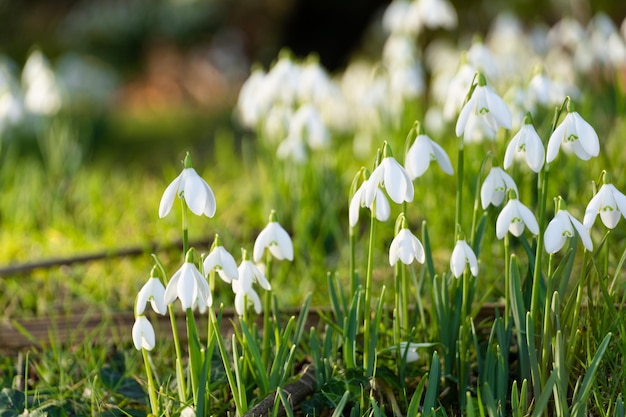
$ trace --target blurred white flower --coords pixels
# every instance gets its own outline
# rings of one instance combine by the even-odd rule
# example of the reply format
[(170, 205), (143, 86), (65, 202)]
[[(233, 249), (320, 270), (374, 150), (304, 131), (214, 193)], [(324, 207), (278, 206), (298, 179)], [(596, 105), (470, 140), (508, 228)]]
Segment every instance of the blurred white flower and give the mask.
[(270, 216), (269, 221), (265, 228), (259, 234), (255, 242), (253, 252), (253, 258), (255, 262), (259, 262), (262, 258), (264, 252), (266, 247), (274, 257), (280, 260), (286, 259), (290, 261), (293, 261), (294, 251), (293, 244), (291, 238), (284, 228), (277, 222), (275, 210), (272, 210)]
[(574, 236), (574, 229), (579, 236), (585, 248), (589, 251), (593, 251), (593, 244), (587, 229), (565, 209), (560, 209), (548, 225), (544, 234), (544, 246), (546, 251), (551, 254), (560, 250), (563, 246), (568, 238)]
[(533, 171), (538, 173), (543, 166), (545, 158), (544, 150), (544, 146), (533, 125), (529, 115), (527, 115), (522, 126), (516, 135), (512, 139), (506, 149), (503, 166), (506, 170), (511, 166), (514, 159), (525, 160), (527, 164)]
[(502, 239), (509, 230), (514, 236), (518, 237), (522, 234), (525, 227), (527, 227), (529, 231), (535, 235), (539, 234), (539, 227), (536, 219), (532, 211), (525, 206), (516, 198), (511, 198), (498, 216), (496, 222), (496, 235), (498, 239)]
[(136, 308), (135, 311), (136, 315), (140, 315), (144, 313), (147, 302), (150, 302), (153, 310), (159, 314), (164, 315), (166, 312), (166, 306), (164, 301), (165, 289), (160, 279), (152, 273), (152, 275), (140, 290), (137, 296)]
[(373, 171), (367, 182), (367, 187), (365, 190), (365, 203), (370, 208), (377, 195), (378, 186), (386, 189), (387, 193), (392, 200), (398, 204), (405, 202), (412, 202), (414, 195), (414, 190), (412, 181), (405, 169), (391, 156), (391, 151), (388, 144), (385, 142), (383, 150), (383, 158), (379, 165)]
[(242, 248), (242, 260), (239, 266), (238, 271), (239, 278), (232, 281), (232, 288), (235, 295), (235, 308), (239, 316), (243, 316), (246, 306), (245, 300), (251, 301), (257, 314), (261, 312), (261, 302), (258, 295), (252, 286), (255, 281), (266, 290), (271, 290), (271, 286), (264, 274), (248, 257), (247, 251)]
[(429, 166), (431, 161), (437, 161), (442, 170), (449, 175), (452, 175), (454, 171), (450, 160), (444, 149), (427, 135), (423, 133), (421, 126), (418, 129), (418, 134), (407, 152), (405, 160), (405, 166), (411, 180), (421, 176)]
[(599, 142), (598, 137), (593, 127), (580, 116), (577, 112), (572, 110), (573, 105), (568, 103), (568, 112), (561, 124), (554, 131), (548, 141), (546, 157), (546, 162), (549, 163), (555, 159), (562, 144), (565, 152), (574, 152), (580, 159), (585, 161), (599, 154)]
[(265, 87), (264, 83), (266, 74), (262, 68), (258, 67), (253, 69), (250, 75), (241, 87), (238, 97), (236, 111), (240, 121), (245, 126), (249, 128), (255, 128), (267, 110), (261, 98)]
[(166, 286), (164, 300), (166, 305), (171, 304), (176, 298), (180, 299), (183, 310), (197, 307), (202, 314), (206, 309), (212, 305), (212, 295), (207, 280), (199, 271), (194, 263), (190, 261), (190, 255), (188, 252), (187, 260), (173, 276)]
[(166, 216), (172, 208), (175, 197), (184, 199), (187, 205), (192, 212), (198, 216), (205, 215), (210, 218), (215, 214), (216, 208), (216, 204), (215, 197), (212, 190), (205, 180), (200, 177), (192, 166), (189, 153), (187, 153), (184, 163), (184, 168), (181, 174), (170, 183), (164, 192), (159, 207), (159, 217), (162, 218)]
[(288, 159), (298, 164), (303, 163), (307, 158), (307, 149), (306, 144), (301, 138), (297, 137), (288, 137), (280, 143), (277, 149), (277, 154), (278, 158), (283, 159)]
[(480, 193), (482, 208), (485, 209), (491, 204), (498, 207), (503, 201), (509, 190), (514, 190), (516, 195), (518, 194), (518, 190), (513, 178), (499, 167), (492, 167), (489, 173), (483, 182)]
[(22, 82), (25, 90), (24, 101), (26, 109), (35, 114), (48, 115), (56, 114), (61, 109), (61, 95), (54, 74), (46, 57), (38, 50), (34, 50), (27, 59), (22, 72)]
[(443, 28), (449, 30), (454, 29), (457, 25), (457, 15), (453, 5), (448, 0), (418, 0), (413, 2), (409, 13), (415, 15), (414, 19), (419, 21), (424, 26), (430, 29)]
[(155, 345), (155, 335), (154, 328), (148, 320), (144, 315), (137, 316), (134, 324), (132, 328), (132, 337), (134, 345), (137, 350), (145, 349), (148, 350), (152, 350)]
[(370, 180), (364, 180), (360, 186), (354, 194), (350, 202), (349, 209), (349, 223), (352, 228), (357, 224), (359, 216), (359, 211), (361, 207), (367, 207), (371, 210), (374, 205), (375, 212), (374, 214), (377, 219), (382, 222), (386, 221), (389, 217), (390, 213), (390, 206), (388, 201), (381, 189), (377, 187), (375, 195), (370, 205), (367, 204), (365, 198), (366, 192), (365, 190), (369, 187), (368, 182)]
[(507, 106), (504, 102), (486, 83), (484, 76), (479, 73), (478, 79), (478, 83), (470, 98), (462, 109), (456, 124), (456, 135), (460, 138), (462, 134), (465, 140), (470, 140), (475, 133), (478, 128), (490, 138), (495, 138), (496, 132), (500, 126), (510, 130), (512, 123), (512, 116)]
[(474, 252), (464, 239), (458, 239), (450, 259), (450, 268), (453, 274), (456, 278), (460, 277), (468, 266), (472, 275), (477, 277), (478, 271), (478, 265), (477, 258)]
[(415, 260), (420, 263), (424, 263), (425, 259), (425, 254), (423, 246), (417, 237), (407, 228), (403, 227), (398, 233), (392, 241), (389, 251), (389, 261), (391, 266), (394, 266), (397, 262), (399, 260), (406, 265), (410, 264)]
[(289, 125), (287, 139), (284, 141), (295, 140), (307, 143), (312, 150), (321, 149), (327, 146), (330, 140), (330, 136), (328, 130), (325, 125), (317, 108), (311, 104), (304, 104), (297, 109), (292, 116)]
[(615, 228), (622, 216), (626, 216), (626, 196), (622, 193), (612, 184), (604, 184), (593, 198), (589, 202), (586, 209), (583, 221), (584, 226), (589, 230), (595, 221), (598, 213), (605, 226), (611, 229)]
[(238, 278), (238, 271), (236, 262), (233, 256), (222, 246), (220, 236), (216, 235), (214, 246), (210, 253), (204, 259), (203, 264), (204, 274), (208, 276), (210, 271), (215, 270), (223, 281), (229, 283)]

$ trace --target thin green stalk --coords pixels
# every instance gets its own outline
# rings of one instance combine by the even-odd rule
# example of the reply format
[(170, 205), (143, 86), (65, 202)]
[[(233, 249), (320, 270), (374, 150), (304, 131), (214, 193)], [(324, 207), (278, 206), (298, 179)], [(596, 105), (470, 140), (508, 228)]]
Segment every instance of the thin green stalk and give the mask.
[(198, 336), (192, 308), (186, 308), (186, 323), (188, 339), (189, 358), (189, 362), (188, 366), (190, 374), (192, 394), (194, 403), (196, 406), (197, 404), (199, 373), (201, 370), (201, 362), (199, 357), (199, 346), (191, 345), (197, 342)]
[(540, 369), (543, 375), (547, 375), (548, 365), (550, 362), (550, 357), (552, 349), (552, 345), (551, 341), (552, 335), (552, 327), (550, 314), (553, 295), (553, 287), (552, 283), (553, 279), (552, 274), (552, 266), (554, 255), (550, 254), (548, 259), (548, 271), (546, 277), (546, 296), (544, 306), (543, 336), (542, 343), (542, 360)]
[(350, 288), (350, 295), (355, 294), (358, 284), (358, 280), (356, 268), (356, 235), (354, 227), (350, 227), (349, 236), (349, 254)]
[(184, 199), (181, 199), (182, 209), (182, 218), (183, 248), (183, 258), (185, 257), (189, 249), (188, 226), (188, 208)]
[(401, 320), (402, 330), (408, 334), (409, 330), (409, 324), (410, 322), (409, 317), (408, 300), (409, 288), (407, 274), (407, 270), (408, 266), (403, 264), (400, 271), (401, 275), (401, 285), (400, 289), (401, 293), (401, 305), (402, 309), (401, 313), (402, 321)]
[(168, 309), (174, 342), (176, 358), (177, 373), (176, 371), (179, 397), (181, 402), (186, 402), (186, 381), (185, 383), (182, 355), (182, 351), (180, 339), (178, 332), (174, 310), (173, 304), (169, 304)]
[(150, 401), (151, 411), (154, 416), (158, 416), (159, 414), (158, 400), (156, 395), (155, 384), (152, 371), (148, 353), (147, 349), (142, 349), (142, 353), (148, 381), (148, 392)]
[[(262, 357), (262, 361), (265, 368), (269, 369), (270, 339), (270, 326), (271, 316), (270, 316), (272, 300), (272, 295), (271, 291), (265, 291), (264, 298), (263, 315)], [(266, 250), (266, 278), (270, 279), (272, 264), (272, 256), (270, 252)]]
[[(461, 227), (462, 223), (462, 204), (463, 182), (464, 160), (464, 145), (462, 137), (459, 143), (458, 155), (457, 178), (456, 202), (455, 213), (455, 221), (456, 227)], [(456, 242), (457, 237), (455, 234), (453, 245), (457, 243)]]
[(547, 186), (549, 174), (549, 166), (546, 164), (539, 174), (539, 183), (538, 187), (540, 191), (539, 200), (539, 214), (538, 218), (539, 232), (537, 239), (537, 244), (535, 256), (535, 263), (533, 273), (533, 279), (531, 297), (531, 316), (533, 323), (539, 323), (540, 305), (541, 269), (543, 253), (543, 245), (546, 213), (547, 190)]
[(509, 233), (506, 233), (504, 237), (504, 249), (505, 271), (505, 308), (504, 317), (505, 327), (507, 327), (511, 315), (510, 310), (510, 306), (511, 302), (510, 297), (510, 263), (509, 265), (510, 248)]
[[(368, 251), (368, 258), (366, 276), (365, 298), (364, 307), (364, 335), (370, 335), (371, 319), (371, 306), (372, 280), (373, 271), (374, 253), (375, 229), (376, 228), (375, 207), (375, 201), (371, 208), (370, 227), (370, 235)], [(373, 371), (369, 369), (370, 357), (375, 353), (370, 351), (370, 343), (366, 342), (364, 348), (363, 363), (368, 372), (368, 377), (371, 377)]]

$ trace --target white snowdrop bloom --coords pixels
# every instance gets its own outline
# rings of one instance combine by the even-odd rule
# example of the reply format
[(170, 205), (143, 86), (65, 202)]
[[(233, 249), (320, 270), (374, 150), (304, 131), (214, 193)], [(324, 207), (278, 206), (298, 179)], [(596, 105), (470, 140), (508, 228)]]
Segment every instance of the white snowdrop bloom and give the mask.
[(158, 276), (151, 276), (148, 280), (142, 287), (138, 293), (135, 311), (135, 315), (141, 315), (144, 313), (146, 305), (149, 302), (156, 313), (163, 315), (166, 313), (166, 306), (164, 300), (165, 288)]
[(385, 42), (383, 46), (382, 57), (383, 62), (387, 64), (392, 70), (397, 66), (402, 67), (411, 65), (415, 62), (416, 56), (416, 46), (413, 39), (411, 37), (404, 34), (392, 34)]
[(359, 211), (361, 207), (368, 207), (371, 211), (373, 206), (375, 211), (374, 215), (376, 219), (382, 222), (386, 221), (390, 215), (390, 206), (386, 196), (384, 194), (380, 188), (376, 187), (376, 194), (370, 205), (367, 205), (365, 195), (369, 180), (365, 180), (360, 186), (354, 194), (350, 202), (349, 209), (349, 223), (352, 228), (357, 224), (359, 217)]
[(262, 304), (260, 298), (258, 294), (251, 285), (247, 286), (243, 285), (242, 281), (238, 279), (232, 281), (232, 289), (235, 294), (235, 310), (239, 316), (243, 316), (246, 308), (246, 301), (252, 303), (255, 311), (259, 315), (262, 311)]
[(298, 91), (298, 86), (300, 79), (300, 68), (287, 53), (282, 53), (276, 63), (271, 67), (266, 76), (264, 85), (271, 100), (272, 105), (277, 102), (287, 105), (292, 105), (296, 102)]
[(306, 144), (301, 138), (293, 137), (288, 137), (280, 143), (277, 149), (277, 155), (279, 159), (287, 159), (292, 161), (298, 164), (305, 162), (308, 154)]
[(458, 137), (463, 136), (464, 140), (470, 140), (479, 128), (490, 138), (495, 138), (497, 130), (500, 126), (510, 130), (512, 123), (512, 116), (507, 106), (504, 102), (486, 83), (483, 75), (479, 73), (478, 79), (478, 83), (470, 98), (462, 109), (456, 124), (455, 132)]
[(481, 197), (481, 203), (484, 210), (491, 204), (498, 207), (503, 201), (509, 190), (514, 190), (516, 195), (518, 194), (518, 189), (513, 179), (505, 171), (498, 167), (492, 167), (486, 178), (483, 182), (480, 193)]
[(418, 347), (419, 348), (423, 346), (418, 343), (404, 342), (400, 342), (397, 348), (403, 358), (406, 353), (406, 363), (416, 362), (419, 358), (419, 354), (417, 352)]
[(298, 85), (297, 95), (301, 102), (310, 102), (320, 106), (323, 103), (331, 96), (333, 88), (332, 82), (326, 70), (320, 65), (319, 61), (309, 58), (301, 67)]
[(286, 137), (288, 136), (289, 127), (290, 121), (293, 116), (293, 111), (290, 107), (280, 103), (278, 103), (269, 108), (261, 124), (265, 139), (271, 144), (277, 144)]
[(510, 199), (498, 216), (496, 222), (496, 235), (498, 239), (502, 239), (509, 230), (514, 236), (518, 237), (522, 234), (525, 227), (527, 227), (529, 231), (535, 235), (539, 234), (539, 227), (536, 219), (532, 211), (525, 206), (517, 199)]
[(450, 160), (444, 149), (427, 135), (423, 133), (421, 127), (417, 130), (421, 132), (416, 137), (406, 154), (405, 163), (406, 170), (412, 180), (423, 175), (429, 166), (431, 161), (436, 161), (445, 173), (452, 175), (454, 171)]
[(244, 254), (243, 258), (238, 268), (238, 273), (239, 277), (238, 280), (244, 289), (250, 287), (256, 281), (260, 286), (266, 290), (271, 290), (271, 286), (264, 273), (251, 261), (246, 257), (248, 256), (246, 252), (242, 251)]
[(316, 150), (325, 148), (330, 143), (330, 135), (323, 121), (319, 112), (315, 106), (311, 104), (304, 104), (295, 111), (289, 123), (288, 135), (286, 140), (299, 139), (307, 144), (312, 149)]
[(411, 264), (414, 260), (420, 263), (424, 263), (425, 259), (425, 254), (423, 246), (417, 237), (407, 228), (402, 228), (392, 241), (389, 251), (389, 261), (391, 266), (395, 266), (398, 260), (407, 265)]
[(528, 95), (531, 101), (531, 105), (537, 103), (545, 107), (559, 104), (566, 95), (564, 90), (561, 85), (551, 80), (544, 71), (537, 71), (531, 79), (528, 85)]
[(262, 68), (258, 67), (253, 69), (250, 75), (244, 82), (240, 89), (237, 102), (236, 111), (240, 121), (245, 127), (252, 128), (256, 127), (267, 110), (259, 96), (262, 95), (266, 74)]
[(386, 33), (391, 34), (399, 34), (414, 35), (418, 33), (421, 29), (420, 21), (411, 11), (414, 1), (409, 2), (405, 0), (393, 0), (385, 9), (382, 19), (382, 26)]
[(476, 69), (471, 65), (465, 62), (459, 69), (451, 80), (444, 80), (444, 82), (448, 84), (446, 97), (443, 109), (443, 115), (446, 120), (452, 120), (460, 111), (463, 107), (464, 101), (473, 79), (476, 73)]
[(291, 238), (287, 232), (277, 221), (275, 211), (272, 209), (270, 216), (269, 221), (265, 228), (260, 232), (255, 242), (253, 252), (253, 258), (255, 262), (259, 262), (262, 258), (265, 249), (268, 249), (273, 256), (280, 260), (286, 259), (292, 262), (294, 255), (294, 250)]
[(520, 129), (512, 139), (506, 149), (505, 153), (503, 166), (506, 170), (511, 166), (514, 159), (520, 160), (524, 160), (527, 164), (534, 172), (538, 173), (544, 165), (545, 156), (543, 144), (535, 129), (528, 115), (524, 123)]
[(22, 72), (22, 82), (24, 86), (24, 103), (26, 109), (35, 114), (48, 115), (56, 114), (61, 109), (61, 94), (54, 74), (46, 57), (38, 50), (34, 50), (27, 59)]
[[(387, 156), (382, 159), (380, 164), (375, 168), (367, 182), (367, 187), (365, 191), (365, 203), (370, 208), (377, 195), (377, 191), (380, 187), (385, 188), (389, 196), (395, 203), (400, 204), (405, 201), (412, 202), (414, 195), (414, 190), (412, 181), (409, 175), (403, 167), (391, 156)], [(383, 155), (389, 155), (391, 151), (383, 151)], [(388, 144), (385, 144), (385, 149), (388, 149)]]
[(467, 266), (473, 276), (477, 276), (478, 272), (478, 265), (477, 258), (474, 252), (464, 239), (458, 239), (450, 259), (450, 268), (454, 276), (458, 278), (462, 275)]
[(401, 103), (406, 100), (414, 99), (422, 94), (424, 90), (423, 72), (420, 64), (416, 62), (409, 65), (392, 67), (389, 72), (389, 90), (391, 97), (399, 99)]
[(626, 196), (621, 192), (612, 184), (604, 184), (593, 198), (589, 202), (586, 209), (583, 221), (584, 226), (589, 230), (595, 221), (598, 213), (605, 226), (611, 229), (615, 228), (621, 218), (626, 216)]
[(200, 177), (192, 166), (190, 154), (187, 153), (184, 163), (184, 168), (180, 175), (171, 182), (165, 190), (160, 202), (159, 211), (159, 217), (163, 218), (170, 212), (176, 197), (184, 199), (186, 204), (193, 213), (199, 216), (204, 215), (211, 218), (215, 214), (216, 208), (216, 204), (215, 197), (212, 190), (205, 180)]
[[(212, 305), (212, 297), (208, 283), (205, 277), (202, 275), (193, 262), (186, 261), (176, 273), (172, 277), (168, 283), (165, 290), (164, 299), (166, 305), (170, 304), (178, 298), (181, 302), (183, 310), (190, 308), (198, 307), (201, 313)], [(189, 253), (187, 258), (190, 258)]]
[(155, 335), (154, 328), (148, 320), (144, 315), (139, 315), (136, 319), (132, 328), (132, 337), (134, 346), (138, 350), (146, 349), (147, 350), (152, 350), (155, 346)]
[(470, 65), (483, 74), (491, 80), (497, 79), (498, 73), (496, 61), (490, 49), (483, 43), (479, 41), (474, 41), (467, 52), (467, 58)]
[(430, 29), (443, 28), (449, 30), (456, 28), (457, 24), (457, 14), (453, 5), (448, 0), (415, 0), (411, 5), (409, 12), (409, 21), (412, 22), (417, 19), (421, 25)]
[(204, 259), (203, 264), (204, 273), (207, 277), (210, 271), (216, 271), (222, 280), (229, 283), (238, 278), (238, 271), (236, 262), (234, 258), (221, 244), (221, 239), (216, 235), (216, 242), (212, 250)]
[(578, 234), (585, 248), (589, 251), (593, 251), (593, 244), (588, 231), (585, 227), (566, 210), (560, 209), (548, 225), (544, 234), (544, 245), (546, 252), (551, 254), (560, 250), (565, 244), (567, 238), (574, 236), (574, 230)]
[(557, 46), (564, 47), (571, 50), (575, 50), (576, 48), (583, 40), (587, 35), (584, 28), (575, 18), (565, 16), (549, 29), (547, 36), (548, 41), (551, 47)]
[(552, 134), (548, 142), (546, 157), (546, 162), (549, 163), (555, 159), (561, 146), (567, 152), (574, 152), (578, 158), (585, 161), (599, 154), (599, 142), (597, 134), (591, 125), (587, 122), (575, 111), (570, 110), (573, 105), (568, 105), (568, 113)]

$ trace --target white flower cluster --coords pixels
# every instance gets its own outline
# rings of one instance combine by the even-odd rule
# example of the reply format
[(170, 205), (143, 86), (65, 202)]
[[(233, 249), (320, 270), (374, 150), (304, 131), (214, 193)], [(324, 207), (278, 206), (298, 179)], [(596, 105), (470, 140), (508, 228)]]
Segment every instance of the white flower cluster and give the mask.
[[(247, 303), (251, 303), (257, 314), (261, 312), (262, 307), (260, 297), (253, 287), (253, 283), (257, 283), (265, 290), (271, 290), (271, 286), (263, 271), (255, 264), (261, 261), (266, 249), (277, 259), (293, 260), (294, 254), (293, 244), (288, 233), (276, 220), (276, 213), (272, 211), (268, 224), (259, 234), (254, 244), (253, 261), (249, 259), (246, 251), (242, 249), (242, 261), (238, 267), (232, 255), (222, 246), (221, 239), (217, 234), (211, 252), (206, 255), (202, 262), (198, 261), (193, 248), (187, 252), (185, 261), (164, 286), (156, 266), (152, 270), (151, 276), (138, 293), (135, 308), (136, 319), (132, 331), (133, 342), (137, 350), (145, 349), (150, 350), (155, 347), (155, 332), (145, 313), (146, 306), (149, 302), (155, 312), (162, 315), (166, 314), (167, 309), (177, 298), (180, 302), (183, 310), (197, 310), (202, 313), (212, 306), (213, 300), (212, 291), (208, 281), (210, 274), (214, 272), (225, 282), (231, 284), (235, 298), (234, 303), (236, 311), (241, 317), (247, 308)], [(216, 213), (216, 203), (212, 189), (197, 173), (192, 166), (190, 156), (186, 156), (182, 173), (169, 184), (162, 197), (159, 209), (159, 217), (164, 217), (171, 211), (175, 198), (183, 200), (186, 206), (196, 215), (211, 217)]]

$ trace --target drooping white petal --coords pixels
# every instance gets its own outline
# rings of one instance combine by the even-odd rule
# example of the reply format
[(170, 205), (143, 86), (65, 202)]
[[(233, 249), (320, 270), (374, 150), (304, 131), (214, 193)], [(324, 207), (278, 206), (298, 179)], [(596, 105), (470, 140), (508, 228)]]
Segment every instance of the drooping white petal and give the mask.
[(431, 145), (424, 139), (424, 135), (420, 135), (415, 140), (407, 152), (405, 163), (406, 169), (412, 179), (422, 176), (430, 164), (431, 159), (430, 155), (431, 151)]
[(491, 204), (498, 206), (502, 203), (508, 191), (512, 189), (517, 194), (518, 192), (517, 187), (513, 179), (504, 171), (498, 167), (492, 167), (492, 168), (485, 179), (481, 188), (481, 204), (484, 210)]
[(423, 264), (425, 256), (423, 247), (421, 243), (407, 228), (403, 228), (396, 236), (391, 243), (389, 253), (389, 261), (391, 266), (395, 265), (399, 258), (404, 264), (408, 265), (413, 262), (414, 259)]
[(470, 115), (474, 110), (476, 100), (472, 94), (472, 97), (466, 102), (461, 111), (457, 120), (455, 128), (455, 132), (457, 137), (461, 137), (464, 133), (467, 127), (468, 122)]
[[(532, 211), (520, 202), (518, 200), (518, 209), (524, 224), (532, 234), (537, 235), (539, 232), (539, 228), (538, 223)], [(520, 235), (515, 235), (518, 236)]]
[(520, 202), (516, 199), (511, 199), (503, 209), (496, 220), (496, 235), (498, 239), (502, 239), (509, 230), (514, 236), (519, 237), (522, 233), (525, 226), (535, 235), (539, 232), (538, 224), (532, 212)]
[(503, 99), (494, 92), (489, 86), (485, 86), (485, 97), (491, 116), (497, 123), (494, 124), (493, 129), (497, 130), (498, 125), (510, 130), (512, 123), (512, 117), (510, 111), (507, 106)]
[(438, 163), (443, 171), (449, 175), (453, 175), (454, 171), (449, 157), (443, 148), (437, 142), (431, 141), (432, 150), (435, 156), (435, 158)]
[(207, 183), (197, 173), (193, 168), (186, 168), (184, 171), (184, 197), (187, 205), (193, 213), (199, 216), (204, 214), (211, 218), (214, 214), (216, 205), (215, 202), (215, 198), (212, 191)]
[(403, 167), (392, 157), (388, 157), (383, 159), (381, 164), (384, 176), (384, 186), (390, 198), (399, 205), (404, 201), (409, 202), (413, 201), (414, 191), (412, 181)]
[(450, 258), (450, 267), (451, 271), (456, 278), (459, 278), (463, 273), (465, 269), (468, 265), (473, 276), (476, 276), (478, 272), (478, 265), (476, 256), (465, 240), (461, 239), (457, 241), (457, 242)]
[(159, 279), (155, 277), (151, 277), (140, 290), (137, 296), (136, 311), (136, 315), (142, 315), (146, 305), (149, 301), (154, 311), (162, 315), (166, 313), (166, 307), (164, 302), (165, 288)]
[(293, 260), (293, 244), (289, 235), (281, 225), (277, 222), (270, 222), (260, 233), (255, 242), (253, 252), (253, 258), (257, 263), (261, 260), (265, 248), (269, 249), (271, 254), (279, 260), (285, 259), (289, 260)]
[(181, 273), (180, 268), (172, 277), (172, 278), (167, 284), (164, 296), (164, 303), (167, 305), (171, 304), (177, 297), (177, 292), (178, 282), (180, 278)]
[(170, 183), (164, 192), (160, 202), (159, 209), (159, 217), (162, 218), (166, 216), (170, 212), (173, 205), (175, 199), (178, 195), (180, 183), (183, 176), (183, 172)]
[(568, 213), (569, 220), (570, 220), (580, 238), (583, 245), (587, 251), (593, 251), (593, 243), (589, 234), (588, 230), (584, 227), (582, 223)]
[(546, 252), (551, 254), (560, 250), (564, 245), (567, 238), (573, 235), (573, 230), (567, 218), (562, 216), (560, 211), (551, 221), (546, 228), (544, 235), (544, 245)]
[(361, 184), (361, 185), (354, 194), (350, 202), (349, 209), (349, 223), (352, 228), (357, 224), (359, 217), (359, 212), (363, 202), (365, 182)]
[(238, 276), (237, 264), (233, 256), (222, 246), (216, 246), (204, 260), (203, 265), (205, 274), (208, 274), (212, 270), (216, 270), (221, 279), (228, 283), (237, 278)]
[(384, 222), (389, 218), (390, 214), (390, 205), (387, 199), (382, 190), (378, 189), (376, 192), (376, 197), (374, 201), (375, 205), (375, 216), (379, 221)]
[(550, 137), (548, 143), (546, 157), (546, 162), (550, 163), (557, 157), (558, 153), (561, 143), (564, 139), (566, 126), (564, 122), (557, 127)]
[(155, 335), (154, 330), (151, 324), (145, 316), (141, 315), (136, 318), (136, 319), (131, 332), (134, 346), (138, 350), (144, 349), (148, 350), (152, 350), (155, 345)]
[(582, 118), (576, 111), (571, 114), (575, 124), (575, 128), (577, 132), (579, 137), (578, 141), (587, 153), (592, 157), (598, 156), (599, 152), (599, 140), (597, 134), (591, 125)]
[(193, 304), (198, 295), (197, 283), (192, 273), (190, 273), (187, 267), (187, 263), (185, 263), (176, 287), (177, 291), (177, 297), (180, 299), (183, 310), (185, 310), (192, 307)]

